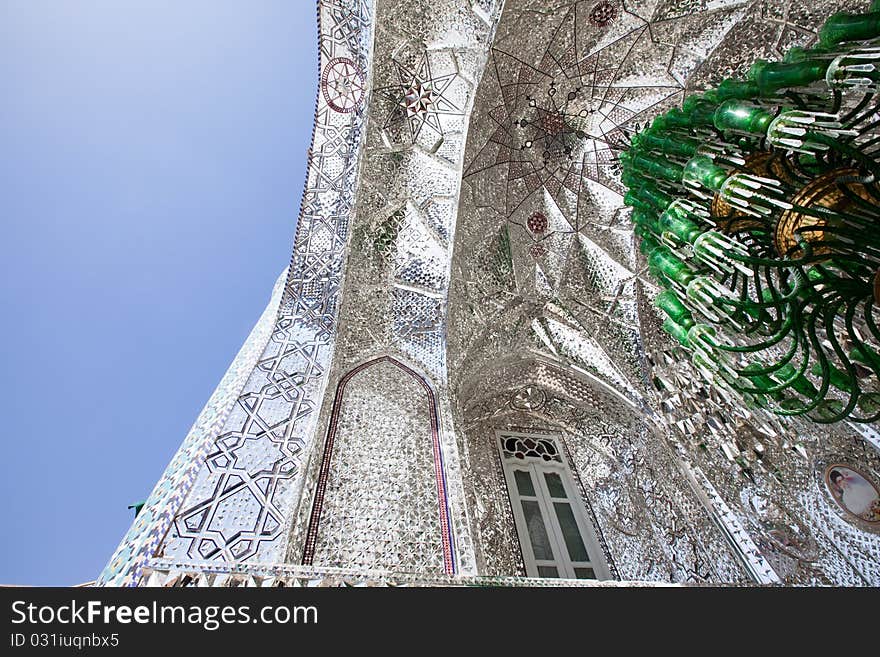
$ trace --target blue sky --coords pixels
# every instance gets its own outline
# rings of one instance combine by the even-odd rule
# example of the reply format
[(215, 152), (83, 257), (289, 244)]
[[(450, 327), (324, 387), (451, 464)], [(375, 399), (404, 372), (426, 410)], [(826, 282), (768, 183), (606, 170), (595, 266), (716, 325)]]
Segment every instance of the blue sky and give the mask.
[(0, 584), (68, 585), (95, 579), (133, 519), (127, 505), (147, 496), (265, 306), (275, 278), (288, 262), (304, 177), (317, 85), (316, 10), (313, 0), (0, 0), (0, 216), (3, 226), (0, 342), (3, 461), (0, 556)]

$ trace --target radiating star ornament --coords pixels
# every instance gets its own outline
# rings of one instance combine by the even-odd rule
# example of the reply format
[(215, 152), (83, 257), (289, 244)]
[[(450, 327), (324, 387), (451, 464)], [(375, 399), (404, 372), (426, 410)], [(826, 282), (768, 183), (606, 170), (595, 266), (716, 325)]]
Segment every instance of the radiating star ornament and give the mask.
[(463, 115), (462, 110), (449, 100), (444, 95), (456, 77), (454, 73), (435, 77), (432, 73), (428, 53), (424, 53), (418, 65), (413, 69), (394, 61), (397, 71), (398, 83), (377, 89), (383, 97), (392, 103), (391, 110), (384, 126), (385, 131), (403, 131), (405, 125), (413, 144), (417, 141), (425, 126), (440, 136), (444, 135), (440, 115)]
[(332, 60), (326, 65), (321, 77), (321, 88), (326, 102), (334, 110), (341, 113), (348, 113), (354, 111), (360, 104), (363, 98), (365, 90), (365, 84), (363, 75), (355, 63), (351, 59), (339, 57)]
[(581, 126), (585, 121), (586, 112), (579, 114), (571, 112), (570, 104), (578, 99), (579, 87), (569, 92), (565, 100), (560, 103), (556, 102), (557, 91), (555, 83), (551, 82), (547, 97), (542, 101), (527, 95), (528, 105), (518, 124), (526, 136), (521, 147), (523, 149), (538, 148), (545, 165), (549, 166), (551, 160), (566, 158), (571, 159), (577, 142), (588, 137)]

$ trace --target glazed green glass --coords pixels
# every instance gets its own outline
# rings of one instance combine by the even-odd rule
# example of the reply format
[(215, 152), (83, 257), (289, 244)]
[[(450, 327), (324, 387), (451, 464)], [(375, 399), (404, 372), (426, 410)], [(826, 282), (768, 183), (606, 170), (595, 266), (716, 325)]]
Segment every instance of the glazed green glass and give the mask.
[(797, 371), (791, 363), (786, 363), (777, 370), (777, 377), (784, 381), (788, 381), (794, 377), (794, 380), (790, 382), (789, 386), (804, 396), (813, 399), (818, 393), (816, 387), (802, 374), (795, 377)]
[(630, 190), (633, 194), (635, 200), (645, 206), (654, 210), (657, 212), (661, 212), (666, 209), (673, 199), (670, 196), (657, 189), (651, 183), (645, 183), (638, 187)]
[(701, 143), (697, 140), (685, 137), (666, 137), (655, 135), (648, 131), (644, 131), (633, 136), (631, 140), (634, 150), (656, 151), (665, 155), (674, 155), (686, 157), (692, 157)]
[(656, 214), (652, 212), (639, 209), (635, 209), (631, 216), (631, 221), (637, 226), (657, 235), (659, 235), (661, 231), (656, 220)]
[(690, 324), (693, 324), (692, 315), (685, 305), (681, 303), (677, 295), (671, 290), (665, 290), (658, 295), (653, 303), (678, 325), (686, 326), (686, 320), (690, 320)]
[(775, 115), (761, 108), (742, 100), (728, 100), (721, 104), (714, 113), (714, 126), (721, 131), (732, 131), (750, 134), (765, 134)]
[(637, 176), (625, 167), (621, 176), (621, 181), (628, 189), (638, 185), (641, 182)]
[(638, 187), (631, 187), (624, 196), (624, 204), (635, 209), (647, 214), (656, 213), (655, 209), (651, 204), (644, 201), (641, 196), (637, 193)]
[(661, 328), (681, 344), (686, 347), (690, 346), (688, 338), (688, 327), (683, 326), (678, 324), (670, 318), (668, 316), (662, 324)]
[(880, 363), (880, 356), (866, 345), (861, 345), (852, 349), (849, 354), (850, 359), (869, 367), (874, 367), (874, 363)]
[(715, 104), (698, 95), (693, 95), (686, 98), (682, 105), (682, 110), (690, 119), (692, 126), (711, 125), (715, 109)]
[[(674, 108), (664, 114), (656, 117), (652, 123), (652, 128), (660, 132), (664, 132), (676, 129), (676, 128), (689, 130), (701, 124), (694, 122), (700, 115), (686, 113), (678, 109)], [(711, 124), (711, 116), (709, 116), (703, 124)]]
[(819, 44), (826, 47), (849, 41), (862, 41), (877, 38), (880, 34), (880, 12), (875, 11), (867, 14), (856, 14), (839, 13), (831, 16), (819, 31)]
[(659, 217), (657, 222), (658, 226), (661, 231), (668, 231), (684, 242), (691, 244), (704, 231), (701, 227), (689, 218), (687, 213), (673, 202)]
[[(824, 219), (840, 252), (813, 254), (811, 267), (775, 251), (774, 234), (782, 213), (791, 208), (793, 193), (833, 167), (855, 168), (860, 179), (875, 170), (877, 158), (876, 140), (864, 144), (849, 138), (857, 125), (875, 120), (871, 98), (880, 87), (880, 0), (873, 0), (871, 15), (836, 14), (822, 30), (819, 46), (789, 49), (782, 62), (755, 62), (746, 81), (726, 79), (714, 89), (687, 97), (679, 109), (669, 110), (632, 138), (628, 154), (621, 158), (634, 230), (647, 261), (647, 271), (664, 288), (653, 302), (663, 315), (662, 329), (692, 353), (692, 361), (709, 381), (741, 394), (748, 407), (760, 406), (784, 415), (808, 415), (811, 420), (824, 423), (841, 420), (845, 409), (855, 422), (876, 422), (880, 417), (880, 393), (860, 393), (861, 376), (880, 375), (880, 328), (860, 318), (869, 301), (878, 260), (872, 208), (879, 204), (874, 187), (866, 187), (871, 198), (852, 188), (847, 209), (817, 207), (804, 214)], [(830, 318), (820, 313), (833, 313), (847, 356), (821, 339)], [(772, 174), (748, 164), (750, 156), (783, 151)], [(852, 305), (831, 305), (849, 299), (862, 304), (850, 320), (838, 322)], [(817, 154), (802, 146), (823, 133), (824, 152)], [(715, 195), (730, 203), (730, 209), (712, 202)], [(841, 391), (850, 395), (848, 403), (832, 398)], [(754, 363), (740, 370), (746, 353)], [(798, 111), (776, 121), (778, 113)], [(817, 358), (830, 358), (823, 369)]]
[(639, 174), (646, 175), (651, 178), (673, 182), (680, 182), (682, 176), (683, 168), (668, 160), (664, 160), (641, 154), (636, 154), (631, 156), (631, 165), (634, 173)]
[(768, 374), (761, 372), (765, 367), (759, 363), (749, 363), (741, 372), (742, 376), (746, 377), (752, 386), (763, 393), (767, 394), (779, 385), (772, 380)]
[(728, 78), (722, 81), (716, 89), (708, 91), (704, 93), (704, 98), (718, 104), (732, 98), (739, 99), (743, 99), (752, 98), (758, 95), (758, 89), (755, 83), (747, 81), (742, 81)]
[[(650, 233), (641, 235), (642, 241), (639, 247), (640, 252), (646, 256), (648, 256), (659, 245), (655, 238)], [(637, 226), (636, 231), (644, 231), (644, 228), (638, 227)]]
[[(829, 380), (831, 385), (840, 390), (847, 393), (852, 393), (854, 389), (853, 386), (853, 380), (844, 372), (840, 370), (830, 363), (828, 363), (829, 373)], [(818, 376), (822, 376), (821, 364), (815, 363), (811, 369), (812, 374)]]
[(684, 286), (694, 278), (694, 276), (687, 264), (677, 257), (666, 248), (660, 245), (653, 249), (648, 257), (648, 262), (667, 278)]
[(821, 283), (826, 281), (826, 275), (819, 269), (815, 267), (810, 267), (807, 271), (807, 277), (810, 282), (815, 283)]
[(812, 49), (808, 49), (798, 46), (792, 46), (785, 54), (782, 61), (789, 63), (801, 62), (810, 58), (816, 54)]
[(728, 173), (723, 169), (714, 164), (711, 158), (703, 155), (697, 155), (690, 159), (685, 166), (682, 177), (683, 181), (694, 183), (713, 191), (718, 191), (728, 177)]
[(715, 329), (708, 325), (700, 323), (695, 323), (688, 331), (688, 339), (691, 345), (701, 344), (705, 349), (708, 345), (708, 353), (713, 363), (720, 363), (721, 359), (715, 350), (717, 343), (715, 339), (716, 333)]
[(830, 62), (826, 59), (805, 59), (798, 62), (768, 62), (764, 60), (759, 60), (754, 63), (749, 72), (749, 77), (757, 86), (760, 93), (766, 95), (772, 95), (780, 89), (806, 86), (816, 81), (824, 79), (827, 68)]

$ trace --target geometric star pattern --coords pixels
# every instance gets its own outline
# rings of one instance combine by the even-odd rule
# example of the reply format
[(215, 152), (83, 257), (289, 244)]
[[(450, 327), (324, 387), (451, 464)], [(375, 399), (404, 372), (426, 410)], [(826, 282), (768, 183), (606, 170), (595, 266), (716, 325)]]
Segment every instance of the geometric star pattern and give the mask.
[[(629, 142), (629, 137), (659, 112), (679, 102), (699, 77), (701, 63), (723, 40), (749, 8), (746, 0), (719, 2), (711, 9), (656, 2), (633, 6), (583, 0), (561, 7), (553, 29), (531, 49), (514, 52), (508, 41), (494, 44), (484, 78), (485, 96), (480, 138), (464, 169), (464, 182), (476, 189), (502, 189), (490, 198), (479, 200), (503, 212), (512, 247), (511, 277), (520, 293), (545, 299), (564, 298), (568, 312), (537, 320), (546, 326), (539, 340), (567, 353), (602, 378), (632, 391), (643, 386), (638, 339), (640, 319), (636, 311), (638, 287), (646, 278), (638, 266), (625, 207), (617, 155)], [(545, 216), (547, 229), (539, 232), (531, 229), (534, 215)], [(534, 316), (522, 318), (527, 328)], [(568, 298), (577, 289), (577, 299)]]
[[(101, 584), (135, 585), (150, 558), (227, 562), (280, 561), (283, 557), (301, 458), (314, 433), (330, 360), (343, 260), (357, 170), (355, 154), (366, 118), (354, 110), (362, 97), (372, 31), (373, 2), (366, 0), (320, 2), (322, 79), (308, 170), (290, 265), (273, 326), (261, 354), (250, 362), (251, 373), (218, 394), (223, 401), (210, 422), (199, 425), (184, 443), (101, 576)], [(255, 345), (249, 342), (244, 348), (252, 351)]]
[[(418, 369), (421, 389), (439, 391), (434, 419), (413, 382), (387, 366), (363, 373), (338, 400), (340, 431), (329, 474), (315, 566), (402, 569), (441, 573), (444, 543), (454, 544), (458, 572), (524, 573), (498, 458), (486, 439), (503, 423), (557, 434), (561, 457), (576, 475), (611, 570), (620, 578), (677, 581), (748, 581), (842, 582), (879, 581), (880, 545), (875, 536), (859, 535), (818, 496), (796, 497), (819, 488), (792, 461), (809, 449), (769, 441), (767, 425), (747, 436), (738, 414), (658, 356), (655, 314), (647, 301), (652, 293), (622, 205), (617, 154), (635, 130), (690, 92), (744, 71), (755, 57), (772, 57), (814, 38), (815, 13), (829, 14), (838, 0), (739, 0), (553, 1), (536, 13), (533, 0), (508, 0), (496, 34), (500, 5), (489, 0), (403, 0), (379, 5), (375, 36), (371, 0), (320, 0), (321, 85), (302, 208), (287, 279), (103, 573), (101, 583), (136, 584), (144, 567), (234, 568), (260, 573), (299, 564), (314, 482), (315, 449), (327, 434), (334, 384), (371, 359), (396, 357)], [(760, 446), (766, 462), (781, 463), (785, 478), (761, 490), (723, 460), (725, 453), (754, 454)], [(877, 455), (839, 430), (833, 462), (853, 462), (880, 473)], [(814, 540), (820, 533), (850, 547), (846, 562)], [(684, 471), (710, 502), (701, 502), (681, 476)], [(441, 503), (448, 486), (448, 533)], [(385, 85), (370, 89), (367, 74)]]
[(432, 74), (428, 53), (424, 52), (416, 65), (410, 68), (394, 60), (398, 83), (375, 89), (384, 100), (389, 108), (384, 127), (386, 131), (398, 132), (408, 130), (411, 142), (416, 143), (422, 130), (426, 128), (440, 136), (444, 134), (440, 117), (444, 115), (461, 115), (463, 111), (444, 95), (457, 75), (451, 74), (436, 76)]

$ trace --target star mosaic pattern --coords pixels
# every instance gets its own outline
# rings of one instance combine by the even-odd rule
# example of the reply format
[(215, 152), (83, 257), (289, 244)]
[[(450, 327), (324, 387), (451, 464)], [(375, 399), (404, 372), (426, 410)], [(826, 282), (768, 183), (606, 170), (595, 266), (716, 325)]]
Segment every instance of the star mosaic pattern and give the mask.
[(360, 104), (363, 98), (365, 90), (365, 83), (363, 75), (357, 66), (351, 59), (344, 57), (338, 57), (328, 62), (322, 74), (322, 92), (329, 106), (338, 112), (345, 113), (355, 110)]
[[(585, 0), (555, 4), (539, 15), (533, 2), (511, 0), (506, 7), (474, 104), (457, 222), (448, 336), (452, 386), (474, 396), (473, 411), (465, 411), (462, 423), (486, 422), (473, 430), (471, 468), (480, 468), (480, 435), (503, 421), (536, 422), (534, 415), (549, 426), (565, 426), (562, 403), (535, 405), (520, 392), (494, 393), (499, 380), (533, 385), (528, 364), (543, 359), (590, 374), (661, 421), (667, 439), (682, 442), (681, 460), (694, 463), (695, 479), (718, 511), (714, 521), (742, 538), (739, 558), (756, 581), (863, 583), (876, 580), (880, 571), (871, 561), (880, 549), (877, 537), (843, 528), (820, 480), (807, 466), (833, 443), (853, 462), (877, 463), (848, 427), (834, 437), (794, 422), (784, 425), (712, 393), (660, 331), (657, 310), (650, 304), (657, 291), (633, 242), (629, 210), (624, 207), (618, 155), (653, 117), (679, 104), (690, 93), (717, 85), (723, 78), (744, 76), (756, 59), (779, 60), (789, 47), (811, 45), (825, 17), (839, 11), (864, 11), (868, 3), (792, 0), (694, 2), (686, 0)], [(686, 554), (686, 545), (699, 543), (675, 522), (676, 507), (691, 513), (695, 506), (678, 492), (659, 489), (660, 465), (647, 432), (637, 439), (622, 426), (610, 441), (592, 449), (634, 450), (625, 467), (635, 486), (626, 494), (605, 477), (618, 466), (581, 463), (589, 503), (595, 503), (605, 533), (613, 523), (637, 536), (640, 515), (631, 513), (627, 495), (641, 496), (667, 516), (651, 518), (673, 549), (667, 556), (675, 564), (665, 577), (701, 580), (729, 577), (713, 571), (721, 554), (696, 556), (710, 541)], [(741, 502), (743, 481), (781, 517), (810, 518), (809, 532), (777, 527)], [(850, 565), (835, 561), (833, 545), (810, 552), (811, 536), (833, 535), (837, 546), (845, 544)], [(503, 545), (500, 512), (480, 527), (493, 545)], [(786, 492), (761, 484), (759, 472), (774, 471), (792, 487)], [(575, 432), (569, 447), (577, 452), (593, 430), (594, 418)], [(810, 564), (791, 560), (794, 543), (802, 544)], [(498, 548), (498, 573), (513, 567), (517, 559), (506, 561)], [(784, 453), (798, 442), (800, 463)], [(638, 548), (643, 555), (659, 549), (643, 541)], [(580, 417), (588, 404), (579, 401), (572, 411)], [(614, 552), (627, 539), (608, 538)], [(491, 473), (489, 454), (479, 480)], [(640, 566), (617, 559), (622, 571)], [(630, 569), (627, 576), (653, 577)], [(607, 399), (590, 403), (609, 408)]]
[(436, 76), (432, 74), (428, 53), (424, 52), (416, 67), (410, 68), (394, 59), (396, 73), (399, 83), (375, 90), (391, 105), (384, 128), (388, 131), (408, 129), (410, 141), (415, 143), (425, 128), (441, 136), (445, 133), (441, 124), (441, 115), (462, 115), (462, 110), (443, 95), (455, 79), (455, 74)]
[(100, 584), (267, 586), (303, 581), (408, 582), (524, 582), (525, 569), (496, 440), (497, 431), (552, 436), (553, 456), (570, 468), (614, 580), (632, 581), (877, 585), (880, 580), (880, 532), (861, 531), (833, 500), (824, 479), (829, 464), (843, 464), (880, 481), (880, 434), (835, 427), (823, 434), (726, 404), (661, 343), (649, 289), (624, 205), (616, 157), (634, 131), (693, 91), (745, 72), (756, 58), (778, 58), (789, 46), (809, 44), (821, 19), (837, 11), (863, 10), (866, 0), (505, 0), (461, 0), (320, 0), (320, 87), (309, 169), (289, 272), (260, 325), (159, 483), (102, 576)]

